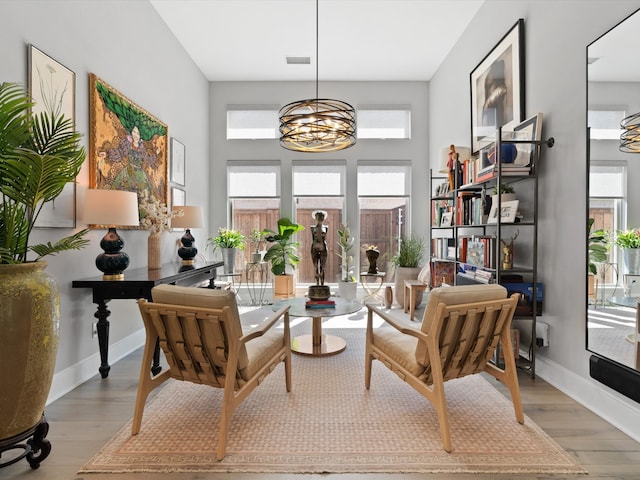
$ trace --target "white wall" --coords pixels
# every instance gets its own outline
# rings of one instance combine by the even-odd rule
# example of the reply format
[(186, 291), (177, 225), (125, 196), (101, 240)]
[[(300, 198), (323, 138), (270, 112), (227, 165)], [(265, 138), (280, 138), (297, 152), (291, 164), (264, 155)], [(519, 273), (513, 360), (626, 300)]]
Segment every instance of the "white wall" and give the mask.
[(554, 136), (555, 146), (543, 153), (540, 172), (539, 237), (539, 278), (545, 285), (544, 312), (542, 320), (551, 325), (550, 346), (539, 353), (538, 374), (615, 423), (623, 430), (640, 440), (640, 405), (590, 379), (588, 372), (589, 352), (585, 349), (586, 287), (585, 272), (586, 186), (586, 46), (640, 6), (640, 2), (628, 0), (588, 1), (566, 0), (553, 1), (487, 0), (430, 84), (430, 157), (433, 166), (440, 147), (454, 142), (468, 145), (470, 136), (470, 113), (469, 74), (519, 18), (525, 19), (526, 113), (530, 115), (539, 112), (544, 114), (544, 137)]
[[(147, 1), (1, 0), (0, 5), (0, 49), (2, 61), (0, 81), (27, 83), (27, 44), (31, 43), (76, 73), (76, 122), (88, 152), (89, 111), (88, 98), (88, 74), (94, 73), (169, 126), (169, 135), (180, 139), (186, 146), (187, 201), (192, 204), (208, 205), (208, 83)], [(61, 292), (61, 338), (52, 395), (56, 396), (96, 373), (99, 365), (97, 339), (92, 338), (91, 331), (95, 308), (89, 291), (70, 288), (72, 280), (100, 274), (94, 263), (104, 231), (93, 231), (91, 235), (92, 244), (81, 251), (66, 252), (48, 259), (48, 272), (57, 278)], [(133, 335), (135, 346), (142, 324), (135, 301), (112, 301), (108, 306), (111, 311), (111, 344), (124, 342)], [(121, 231), (126, 243), (125, 248), (131, 259), (130, 268), (147, 266), (146, 231)], [(32, 242), (52, 241), (69, 234), (68, 229), (37, 229)], [(163, 237), (163, 257), (167, 261), (174, 257), (176, 233), (165, 233)], [(78, 205), (81, 209), (83, 196), (89, 183), (88, 160), (78, 178)], [(119, 348), (112, 348), (111, 363), (117, 358)], [(81, 363), (87, 359), (90, 365), (83, 369)], [(126, 345), (118, 354), (123, 355), (130, 346)], [(78, 228), (86, 226), (78, 219)]]

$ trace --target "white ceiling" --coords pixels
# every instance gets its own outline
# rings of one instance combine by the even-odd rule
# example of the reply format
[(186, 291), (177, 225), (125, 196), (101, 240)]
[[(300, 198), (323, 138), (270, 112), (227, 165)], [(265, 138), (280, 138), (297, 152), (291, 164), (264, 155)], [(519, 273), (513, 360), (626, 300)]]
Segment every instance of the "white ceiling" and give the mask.
[[(425, 81), (431, 78), (485, 0), (319, 0), (319, 68), (319, 81)], [(314, 0), (149, 0), (209, 81), (285, 81), (316, 80), (316, 4)], [(286, 56), (311, 57), (311, 63), (306, 65), (287, 65)]]

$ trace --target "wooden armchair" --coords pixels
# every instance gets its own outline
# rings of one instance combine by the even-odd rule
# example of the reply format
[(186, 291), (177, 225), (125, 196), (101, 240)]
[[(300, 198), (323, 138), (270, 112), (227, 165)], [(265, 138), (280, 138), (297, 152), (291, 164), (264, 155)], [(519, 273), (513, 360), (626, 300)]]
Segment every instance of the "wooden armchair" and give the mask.
[[(519, 295), (515, 294), (508, 298), (506, 289), (499, 285), (471, 285), (435, 288), (430, 293), (420, 329), (394, 320), (385, 311), (368, 304), (365, 363), (365, 388), (370, 389), (372, 363), (375, 358), (399, 376), (432, 403), (437, 412), (444, 451), (452, 450), (444, 386), (445, 381), (485, 371), (506, 384), (510, 391), (517, 421), (523, 425), (524, 419), (514, 356), (511, 343), (510, 328)], [(505, 369), (501, 369), (489, 363), (500, 340), (504, 353)], [(380, 316), (386, 323), (380, 328), (373, 329), (373, 314)]]
[[(132, 429), (133, 436), (140, 431), (146, 399), (151, 391), (170, 378), (224, 388), (216, 459), (221, 460), (225, 457), (227, 436), (232, 415), (241, 403), (280, 362), (284, 362), (286, 391), (291, 391), (291, 356), (288, 305), (275, 312), (266, 309), (248, 313), (252, 319), (259, 317), (262, 322), (251, 331), (243, 332), (234, 292), (172, 285), (159, 285), (152, 289), (153, 303), (142, 299), (138, 300), (146, 331), (146, 340), (142, 362)], [(154, 376), (149, 372), (156, 343), (158, 339), (170, 368)], [(284, 329), (276, 328), (281, 319), (284, 323)]]

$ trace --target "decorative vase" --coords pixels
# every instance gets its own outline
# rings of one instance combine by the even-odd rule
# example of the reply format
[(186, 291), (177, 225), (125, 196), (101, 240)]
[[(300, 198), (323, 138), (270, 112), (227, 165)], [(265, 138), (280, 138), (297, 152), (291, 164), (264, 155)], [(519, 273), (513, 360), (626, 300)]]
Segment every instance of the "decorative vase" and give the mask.
[(624, 264), (628, 274), (640, 274), (640, 248), (623, 248), (623, 256)]
[(236, 254), (236, 248), (221, 248), (222, 253), (222, 257), (224, 264), (223, 270), (224, 274), (234, 274)]
[(60, 299), (58, 287), (54, 278), (44, 271), (47, 263), (42, 261), (11, 265), (0, 265), (0, 328), (2, 343), (0, 350), (0, 441), (20, 435), (38, 425), (41, 421), (53, 378), (59, 335)]
[(369, 262), (369, 268), (367, 272), (367, 273), (372, 274), (376, 274), (378, 273), (377, 264), (377, 260), (380, 254), (379, 250), (368, 249), (364, 252), (366, 252), (366, 256)]
[(162, 264), (161, 257), (161, 234), (158, 232), (152, 232), (148, 237), (148, 269), (160, 269)]
[(392, 287), (389, 285), (385, 287), (385, 293), (384, 298), (385, 304), (385, 308), (389, 309), (392, 307), (393, 301), (393, 291)]
[(338, 282), (338, 292), (340, 297), (349, 300), (355, 300), (357, 297), (357, 282), (346, 282), (342, 280)]

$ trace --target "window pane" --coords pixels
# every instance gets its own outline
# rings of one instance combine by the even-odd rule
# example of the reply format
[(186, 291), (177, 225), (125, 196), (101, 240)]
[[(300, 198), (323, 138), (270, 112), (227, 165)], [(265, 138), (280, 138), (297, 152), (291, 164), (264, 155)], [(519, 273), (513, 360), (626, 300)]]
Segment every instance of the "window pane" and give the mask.
[(345, 167), (340, 165), (317, 165), (313, 166), (293, 166), (293, 192), (294, 196), (330, 196), (343, 195), (343, 180)]
[(403, 196), (409, 194), (410, 166), (358, 166), (358, 196)]
[(588, 110), (588, 125), (590, 128), (590, 137), (593, 139), (619, 139), (621, 131), (620, 124), (621, 120), (626, 116), (626, 112), (619, 110)]
[(592, 165), (590, 169), (589, 190), (589, 197), (624, 197), (624, 175), (625, 167), (621, 166), (594, 166)]
[(250, 166), (232, 166), (228, 167), (228, 191), (229, 197), (279, 197), (279, 167), (275, 166), (264, 166), (252, 165)]
[(278, 129), (279, 125), (278, 116), (278, 110), (227, 110), (227, 139), (271, 139), (278, 138)]
[(411, 139), (411, 111), (402, 109), (393, 110), (358, 109), (357, 114), (357, 135), (358, 139)]
[(398, 251), (398, 239), (406, 234), (405, 230), (408, 201), (407, 197), (401, 198), (368, 197), (359, 199), (360, 217), (360, 271), (367, 271), (368, 264), (364, 250), (371, 245), (375, 245), (381, 253), (378, 261), (378, 266), (381, 271), (387, 271), (387, 264)]

